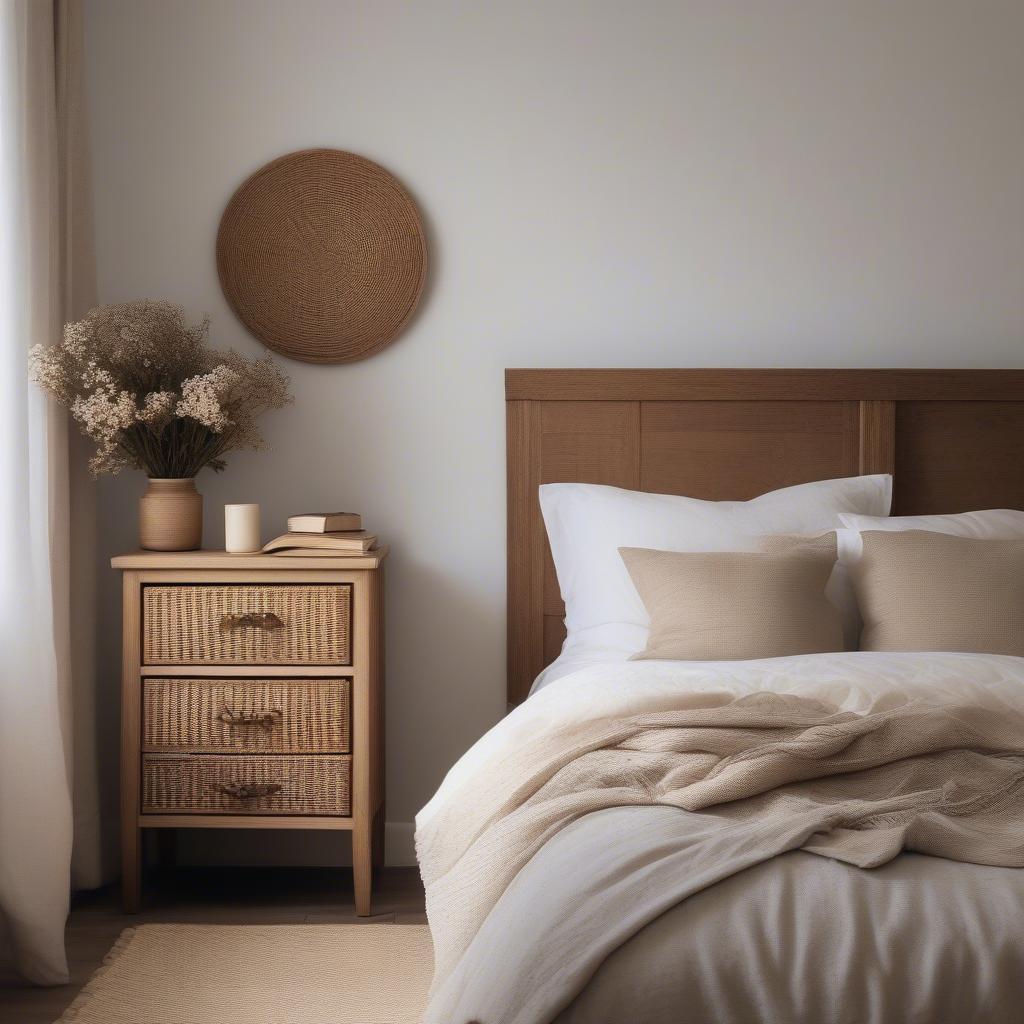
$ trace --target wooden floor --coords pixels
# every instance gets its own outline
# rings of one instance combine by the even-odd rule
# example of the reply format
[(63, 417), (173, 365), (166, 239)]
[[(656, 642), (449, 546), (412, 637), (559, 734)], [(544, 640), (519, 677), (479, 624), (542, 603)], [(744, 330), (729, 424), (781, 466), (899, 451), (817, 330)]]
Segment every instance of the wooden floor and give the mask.
[(177, 922), (230, 924), (261, 923), (425, 923), (423, 892), (417, 868), (388, 868), (377, 873), (374, 886), (374, 916), (358, 919), (354, 913), (351, 869), (321, 869), (181, 868), (159, 872), (147, 880), (145, 904), (140, 915), (122, 915), (116, 888), (107, 888), (75, 898), (67, 928), (67, 947), (72, 983), (58, 988), (36, 988), (20, 985), (16, 979), (0, 977), (0, 1024), (53, 1024), (94, 971), (124, 928), (147, 922)]

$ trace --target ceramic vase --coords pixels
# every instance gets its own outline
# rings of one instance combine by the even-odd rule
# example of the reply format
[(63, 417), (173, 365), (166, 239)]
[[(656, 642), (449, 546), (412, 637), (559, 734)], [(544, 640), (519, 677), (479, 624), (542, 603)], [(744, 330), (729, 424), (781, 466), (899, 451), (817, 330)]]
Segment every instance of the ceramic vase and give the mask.
[(146, 550), (169, 551), (181, 551), (199, 549), (202, 542), (203, 498), (197, 491), (194, 478), (181, 479), (175, 478), (149, 478), (147, 490), (139, 501), (139, 524), (140, 546)]

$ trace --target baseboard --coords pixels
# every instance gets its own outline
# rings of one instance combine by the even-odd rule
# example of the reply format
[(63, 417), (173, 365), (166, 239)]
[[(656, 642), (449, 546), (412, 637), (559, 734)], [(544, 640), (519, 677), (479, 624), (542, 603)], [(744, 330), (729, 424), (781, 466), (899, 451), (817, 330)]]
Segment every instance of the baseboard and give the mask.
[(415, 866), (417, 862), (415, 853), (414, 836), (415, 828), (413, 822), (387, 822), (385, 826), (385, 861), (388, 866)]

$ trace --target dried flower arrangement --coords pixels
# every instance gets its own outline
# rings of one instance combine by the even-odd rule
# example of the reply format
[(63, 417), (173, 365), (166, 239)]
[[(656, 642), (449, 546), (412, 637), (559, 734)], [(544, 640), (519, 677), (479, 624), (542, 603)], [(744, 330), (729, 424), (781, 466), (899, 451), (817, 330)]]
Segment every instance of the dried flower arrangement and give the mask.
[(255, 421), (261, 413), (290, 403), (289, 379), (270, 356), (251, 360), (233, 351), (219, 352), (207, 348), (208, 318), (190, 328), (180, 307), (164, 302), (138, 301), (92, 309), (82, 320), (66, 325), (62, 342), (52, 347), (36, 346), (30, 351), (30, 372), (35, 381), (68, 409), (81, 430), (97, 445), (89, 464), (93, 474), (116, 473), (129, 464), (144, 470), (150, 478), (191, 478), (206, 465), (218, 472), (225, 467), (224, 455), (233, 450), (266, 448)]

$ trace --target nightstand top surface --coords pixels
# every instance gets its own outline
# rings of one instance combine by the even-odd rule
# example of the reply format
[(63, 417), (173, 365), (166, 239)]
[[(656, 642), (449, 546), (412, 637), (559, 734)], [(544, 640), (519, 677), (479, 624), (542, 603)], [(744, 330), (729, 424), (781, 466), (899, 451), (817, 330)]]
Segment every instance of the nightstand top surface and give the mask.
[(387, 546), (381, 546), (364, 555), (308, 557), (299, 557), (257, 553), (229, 553), (225, 551), (205, 550), (174, 552), (147, 551), (141, 550), (116, 556), (111, 559), (113, 569), (245, 569), (320, 570), (375, 569), (384, 561), (388, 552)]

